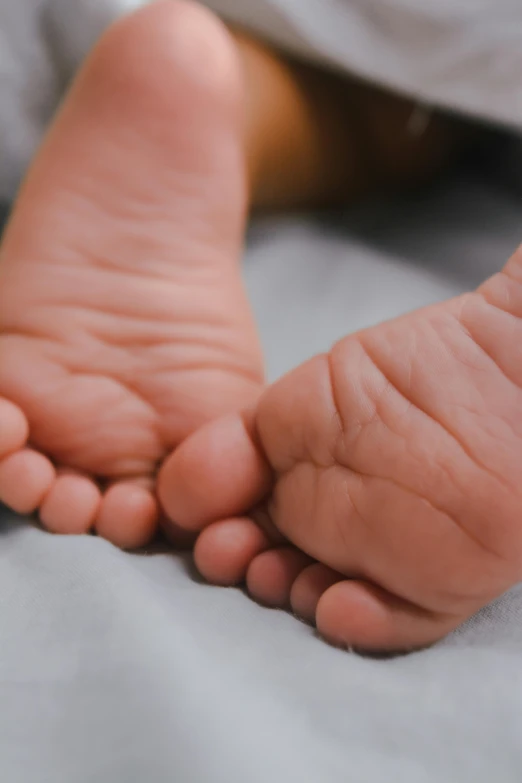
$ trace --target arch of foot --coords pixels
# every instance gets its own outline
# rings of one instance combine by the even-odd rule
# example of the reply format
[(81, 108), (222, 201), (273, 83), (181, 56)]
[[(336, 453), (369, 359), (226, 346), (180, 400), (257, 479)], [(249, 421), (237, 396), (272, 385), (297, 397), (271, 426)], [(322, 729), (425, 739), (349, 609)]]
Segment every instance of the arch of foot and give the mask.
[[(124, 549), (146, 544), (157, 530), (158, 509), (153, 486), (157, 462), (193, 428), (210, 415), (241, 407), (255, 395), (262, 378), (261, 357), (238, 267), (246, 201), (243, 150), (242, 86), (235, 50), (222, 23), (206, 9), (191, 2), (160, 0), (117, 22), (102, 38), (86, 62), (27, 177), (3, 240), (0, 279), (0, 476), (0, 501), (22, 514), (37, 512), (46, 529), (60, 533), (81, 533), (93, 530)], [(225, 322), (217, 333), (235, 336), (230, 345), (219, 345), (220, 356), (201, 357), (202, 368), (215, 367), (217, 393), (201, 411), (194, 410), (193, 399), (205, 385), (194, 371), (196, 362), (176, 332), (170, 349), (165, 340), (177, 328), (193, 347), (198, 334), (204, 346), (215, 345), (207, 336), (204, 303), (218, 301), (223, 312), (211, 308), (210, 323)], [(89, 257), (106, 260), (99, 301), (95, 303), (95, 335), (100, 352), (83, 351), (85, 334), (70, 353), (53, 366), (64, 346), (63, 334), (74, 343), (75, 307), (82, 304), (84, 314), (92, 306), (81, 297), (96, 288)], [(38, 301), (26, 282), (41, 274), (39, 287), (70, 306), (59, 313), (53, 328), (59, 336), (50, 361), (40, 354), (53, 329), (50, 304), (41, 302), (46, 339), (29, 344), (31, 332), (38, 331)], [(200, 266), (224, 262), (230, 269), (220, 297), (197, 291), (187, 259), (196, 247)], [(150, 281), (140, 269), (139, 295), (130, 290), (131, 313), (119, 296), (139, 279), (134, 267), (128, 281), (119, 265), (138, 248), (141, 257), (158, 260)], [(195, 323), (159, 322), (156, 314), (162, 310), (161, 295), (147, 298), (147, 291), (158, 292), (157, 278), (172, 275), (172, 291), (168, 291), (169, 313), (179, 310)], [(102, 313), (105, 291), (129, 324), (139, 303), (139, 318), (129, 334), (110, 322), (111, 308)], [(132, 343), (139, 345), (138, 355), (125, 364), (115, 383), (116, 350)], [(186, 197), (185, 179), (201, 182), (201, 198)], [(99, 341), (103, 318), (109, 329), (109, 351)], [(151, 346), (148, 357), (161, 356), (160, 364), (143, 360), (142, 346)], [(207, 220), (208, 254), (199, 233)], [(23, 266), (26, 258), (38, 258), (41, 268)], [(92, 394), (108, 403), (96, 413)], [(85, 183), (89, 192), (74, 194), (75, 183)], [(192, 316), (187, 301), (188, 288), (194, 295)], [(173, 199), (173, 188), (179, 186), (183, 197)], [(129, 366), (136, 366), (137, 378), (129, 377)], [(118, 273), (117, 287), (111, 274), (111, 264)], [(195, 277), (216, 281), (210, 272)], [(30, 312), (33, 319), (29, 328), (23, 320)], [(44, 401), (43, 388), (55, 389)], [(120, 461), (111, 464), (111, 449)], [(211, 177), (222, 179), (208, 188)], [(137, 219), (145, 211), (147, 222)], [(227, 188), (231, 199), (222, 198)]]

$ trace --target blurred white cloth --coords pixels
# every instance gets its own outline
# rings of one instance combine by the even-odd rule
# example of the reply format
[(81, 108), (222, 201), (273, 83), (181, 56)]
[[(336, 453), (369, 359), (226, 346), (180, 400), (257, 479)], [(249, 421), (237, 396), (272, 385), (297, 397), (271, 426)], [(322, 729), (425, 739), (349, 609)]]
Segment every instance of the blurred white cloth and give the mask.
[[(287, 50), (355, 74), (414, 97), (429, 105), (442, 106), (516, 129), (522, 128), (522, 106), (520, 81), (522, 70), (522, 2), (518, 0), (206, 0), (206, 4), (230, 20), (248, 27)], [(0, 198), (11, 198), (73, 72), (104, 28), (119, 15), (143, 4), (148, 0), (0, 0)]]

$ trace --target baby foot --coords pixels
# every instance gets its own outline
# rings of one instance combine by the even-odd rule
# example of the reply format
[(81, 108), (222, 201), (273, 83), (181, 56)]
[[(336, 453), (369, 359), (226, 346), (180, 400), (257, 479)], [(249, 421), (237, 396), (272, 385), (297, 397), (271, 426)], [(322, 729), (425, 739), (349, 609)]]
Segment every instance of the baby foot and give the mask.
[(77, 80), (25, 182), (0, 252), (0, 501), (22, 513), (38, 511), (43, 522), (52, 532), (84, 532), (91, 528), (124, 548), (142, 545), (152, 536), (158, 510), (151, 489), (158, 463), (193, 430), (207, 420), (249, 404), (258, 394), (263, 375), (260, 348), (242, 284), (239, 266), (246, 202), (241, 79), (234, 48), (225, 30), (210, 13), (193, 4), (169, 1), (151, 5), (116, 24), (102, 39)]
[[(475, 292), (342, 339), (327, 355), (314, 358), (265, 391), (250, 421), (235, 416), (212, 423), (193, 435), (168, 459), (159, 476), (159, 493), (169, 517), (185, 528), (201, 532), (196, 548), (196, 562), (205, 577), (217, 583), (234, 583), (245, 578), (253, 596), (273, 605), (288, 605), (298, 614), (315, 621), (320, 632), (333, 642), (371, 651), (400, 651), (432, 644), (522, 579), (522, 422), (522, 253), (520, 249), (505, 268)], [(269, 525), (298, 549), (277, 542)], [(264, 499), (264, 505), (249, 518), (239, 517)]]

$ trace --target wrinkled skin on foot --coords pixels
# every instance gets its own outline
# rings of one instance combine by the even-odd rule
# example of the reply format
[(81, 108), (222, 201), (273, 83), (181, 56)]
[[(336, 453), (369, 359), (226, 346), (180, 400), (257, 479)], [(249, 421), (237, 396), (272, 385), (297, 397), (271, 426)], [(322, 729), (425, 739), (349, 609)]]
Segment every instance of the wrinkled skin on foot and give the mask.
[(117, 23), (101, 40), (79, 76), (27, 178), (2, 243), (0, 261), (0, 500), (21, 514), (38, 511), (43, 524), (55, 532), (78, 533), (92, 529), (123, 547), (140, 546), (153, 536), (159, 514), (152, 489), (157, 466), (190, 432), (213, 417), (244, 407), (257, 397), (262, 381), (261, 353), (239, 270), (247, 198), (243, 144), (242, 85), (235, 50), (223, 26), (209, 13), (195, 4), (160, 1)]
[(326, 355), (314, 358), (268, 389), (251, 415), (225, 418), (193, 435), (166, 463), (160, 476), (160, 496), (169, 517), (183, 527), (200, 533), (195, 552), (197, 566), (210, 581), (227, 585), (245, 580), (253, 597), (272, 606), (286, 606), (315, 624), (327, 640), (373, 652), (410, 650), (435, 642), (522, 579), (522, 252), (518, 251), (502, 272), (487, 281), (478, 291), (345, 338)]

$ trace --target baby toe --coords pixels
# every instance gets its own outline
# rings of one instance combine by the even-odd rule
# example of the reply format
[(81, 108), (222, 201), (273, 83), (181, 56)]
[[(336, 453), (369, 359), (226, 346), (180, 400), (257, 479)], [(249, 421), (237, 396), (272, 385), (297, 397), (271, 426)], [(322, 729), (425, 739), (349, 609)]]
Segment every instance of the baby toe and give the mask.
[(299, 576), (312, 562), (311, 558), (299, 550), (289, 546), (274, 549), (264, 552), (256, 556), (249, 565), (246, 578), (247, 587), (251, 596), (259, 602), (269, 606), (285, 608), (290, 607), (290, 597), (293, 583)]
[(0, 461), (0, 501), (19, 514), (31, 514), (39, 507), (50, 490), (56, 478), (56, 471), (48, 459), (38, 452), (28, 449), (24, 449), (14, 453)]
[(45, 528), (51, 532), (59, 534), (71, 534), (78, 535), (87, 533), (94, 523), (101, 501), (101, 492), (94, 482), (86, 477), (72, 473), (66, 473), (58, 476), (44, 500), (40, 508), (39, 517)]
[(272, 545), (267, 534), (249, 518), (231, 518), (211, 524), (200, 534), (195, 545), (194, 556), (196, 566), (204, 578), (210, 583), (225, 586), (230, 586), (241, 584), (245, 579), (250, 564), (255, 557)]
[(157, 531), (158, 510), (156, 501), (152, 494), (146, 488), (130, 482), (120, 482), (110, 487), (107, 491), (101, 502), (95, 522), (95, 529), (98, 534), (120, 548), (131, 550), (144, 546), (151, 541)]
[(314, 563), (304, 569), (296, 578), (291, 588), (290, 601), (292, 609), (297, 616), (311, 623), (315, 623), (316, 611), (321, 596), (334, 584), (346, 578), (340, 574), (320, 563)]

